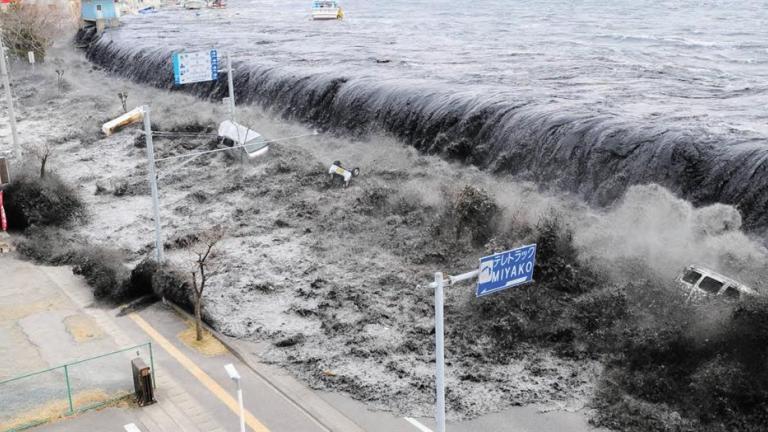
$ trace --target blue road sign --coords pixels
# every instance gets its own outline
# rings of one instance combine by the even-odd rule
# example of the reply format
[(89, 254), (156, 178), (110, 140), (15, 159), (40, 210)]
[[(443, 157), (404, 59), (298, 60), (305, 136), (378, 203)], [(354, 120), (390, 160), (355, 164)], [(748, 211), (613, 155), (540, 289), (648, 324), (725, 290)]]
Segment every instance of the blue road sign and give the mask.
[(489, 294), (533, 281), (533, 272), (535, 263), (536, 245), (532, 244), (481, 258), (478, 279), (476, 294), (477, 297)]

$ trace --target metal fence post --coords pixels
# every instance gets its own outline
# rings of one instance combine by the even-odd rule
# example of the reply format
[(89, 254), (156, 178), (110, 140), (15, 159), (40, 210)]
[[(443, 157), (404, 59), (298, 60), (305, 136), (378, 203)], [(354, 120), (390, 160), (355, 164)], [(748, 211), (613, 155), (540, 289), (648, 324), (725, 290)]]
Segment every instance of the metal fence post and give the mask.
[(445, 432), (445, 404), (444, 363), (444, 307), (443, 276), (442, 272), (435, 272), (435, 297), (434, 301), (435, 313), (435, 339), (436, 347), (435, 352), (436, 370), (435, 374), (436, 392), (436, 422), (437, 432)]
[(156, 380), (154, 364), (152, 347), (152, 343), (148, 342), (150, 360), (150, 364), (152, 377), (153, 386), (156, 390)]
[(69, 378), (68, 369), (68, 365), (63, 365), (66, 383), (69, 407), (69, 413), (70, 415), (74, 413), (73, 404), (72, 394), (71, 390), (71, 386)]

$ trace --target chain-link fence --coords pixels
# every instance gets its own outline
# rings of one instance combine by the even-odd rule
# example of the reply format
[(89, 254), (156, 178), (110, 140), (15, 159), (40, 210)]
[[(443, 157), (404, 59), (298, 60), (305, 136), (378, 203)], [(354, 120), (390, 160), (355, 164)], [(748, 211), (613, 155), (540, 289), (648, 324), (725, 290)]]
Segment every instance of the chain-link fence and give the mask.
[(131, 360), (138, 357), (150, 365), (154, 380), (154, 364), (151, 343), (147, 343), (72, 362), (59, 366), (18, 376), (0, 381), (0, 431), (5, 432), (20, 431), (56, 418), (98, 407), (116, 401), (134, 393)]

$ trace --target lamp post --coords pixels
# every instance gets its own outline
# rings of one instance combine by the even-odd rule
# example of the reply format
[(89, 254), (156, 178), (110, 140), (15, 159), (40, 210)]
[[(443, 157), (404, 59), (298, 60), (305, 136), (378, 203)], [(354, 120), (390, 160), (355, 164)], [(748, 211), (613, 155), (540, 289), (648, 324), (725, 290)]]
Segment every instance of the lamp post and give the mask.
[(240, 416), (240, 431), (245, 432), (245, 423), (243, 401), (242, 390), (240, 382), (241, 377), (235, 368), (233, 364), (228, 364), (224, 366), (229, 376), (237, 385), (237, 391), (239, 408)]

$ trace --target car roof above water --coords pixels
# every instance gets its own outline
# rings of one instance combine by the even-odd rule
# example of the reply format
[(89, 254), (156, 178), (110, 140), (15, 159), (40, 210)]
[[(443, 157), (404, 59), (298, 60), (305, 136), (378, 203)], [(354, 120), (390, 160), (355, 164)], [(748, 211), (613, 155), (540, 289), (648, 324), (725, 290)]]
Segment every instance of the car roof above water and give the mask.
[[(683, 273), (684, 274), (689, 271), (692, 270), (704, 276), (717, 280), (725, 285), (731, 286), (746, 294), (757, 295), (757, 291), (736, 280), (724, 275), (704, 267), (692, 265), (688, 265)], [(701, 278), (696, 282), (700, 283)], [(692, 286), (696, 284), (688, 284)]]

